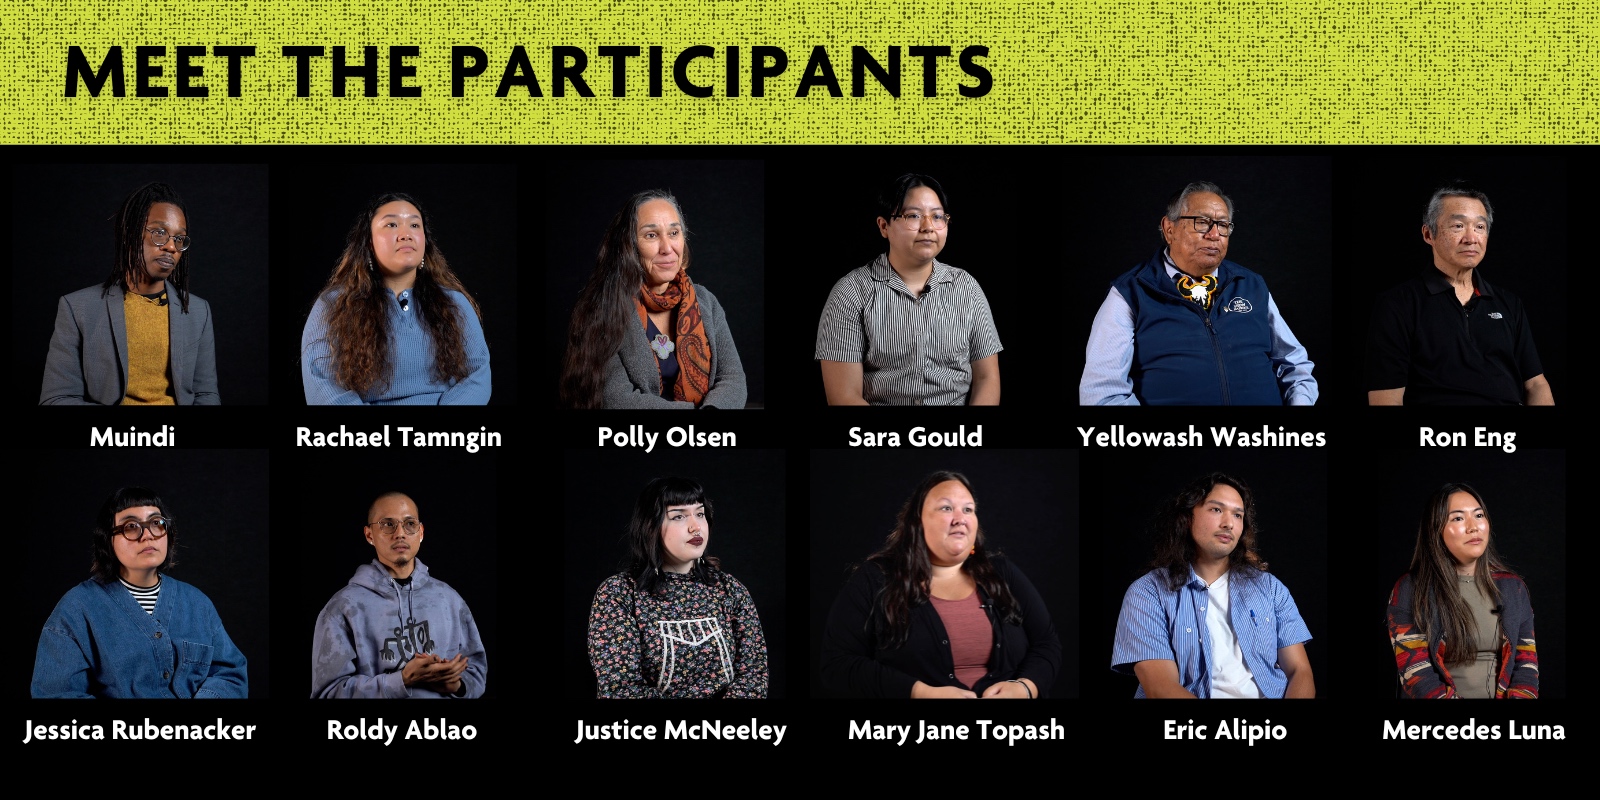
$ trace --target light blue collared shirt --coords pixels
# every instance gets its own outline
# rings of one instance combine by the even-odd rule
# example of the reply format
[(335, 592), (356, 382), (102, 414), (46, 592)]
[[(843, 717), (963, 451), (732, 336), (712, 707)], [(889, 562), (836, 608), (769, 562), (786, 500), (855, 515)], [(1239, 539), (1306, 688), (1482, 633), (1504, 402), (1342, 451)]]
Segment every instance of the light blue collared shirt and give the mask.
[[(1183, 687), (1201, 699), (1211, 697), (1212, 644), (1204, 616), (1208, 604), (1206, 585), (1191, 568), (1188, 583), (1175, 592), (1167, 588), (1164, 570), (1153, 570), (1129, 586), (1122, 605), (1116, 632), (1111, 666), (1114, 671), (1132, 675), (1135, 663), (1147, 660), (1171, 660), (1176, 662)], [(1229, 573), (1230, 618), (1246, 665), (1266, 698), (1284, 698), (1289, 680), (1276, 659), (1279, 649), (1312, 639), (1289, 591), (1276, 577), (1264, 572), (1249, 576)], [(1134, 697), (1146, 697), (1141, 686)]]
[[(1132, 308), (1116, 289), (1112, 287), (1095, 316), (1086, 350), (1086, 365), (1080, 381), (1080, 405), (1140, 405), (1130, 375), (1134, 355), (1136, 322)], [(1267, 311), (1272, 333), (1272, 344), (1269, 356), (1286, 405), (1314, 405), (1319, 397), (1319, 386), (1312, 374), (1314, 364), (1283, 318), (1269, 291)], [(1166, 272), (1170, 279), (1178, 273), (1176, 267), (1165, 252)]]

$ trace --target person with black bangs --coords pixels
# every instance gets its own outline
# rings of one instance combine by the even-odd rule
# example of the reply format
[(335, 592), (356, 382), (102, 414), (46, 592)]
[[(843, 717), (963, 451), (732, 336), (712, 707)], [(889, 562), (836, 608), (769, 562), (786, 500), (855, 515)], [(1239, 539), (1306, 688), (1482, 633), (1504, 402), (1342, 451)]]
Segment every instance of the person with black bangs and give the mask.
[(759, 615), (748, 589), (722, 569), (719, 559), (707, 556), (713, 515), (711, 502), (701, 484), (690, 478), (670, 477), (653, 479), (639, 495), (626, 535), (629, 550), (624, 570), (603, 582), (594, 596), (588, 627), (588, 649), (600, 699), (670, 698), (701, 699), (766, 698), (768, 690), (768, 655)]
[(821, 672), (824, 685), (838, 696), (928, 699), (1035, 699), (1047, 696), (1061, 665), (1061, 645), (1045, 604), (1021, 570), (997, 552), (991, 552), (978, 518), (970, 481), (958, 472), (937, 472), (924, 478), (903, 506), (885, 545), (854, 573), (829, 612), (822, 645)]
[(40, 405), (219, 405), (212, 313), (206, 301), (189, 293), (191, 240), (185, 203), (172, 187), (163, 183), (149, 183), (130, 193), (113, 219), (115, 266), (103, 283), (60, 297), (39, 399)]
[(38, 643), (31, 688), (34, 698), (135, 698), (139, 699), (242, 698), (248, 696), (247, 659), (228, 636), (210, 600), (196, 588), (164, 574), (177, 563), (173, 517), (161, 497), (145, 487), (118, 488), (105, 499), (94, 522), (92, 576), (67, 592), (46, 621)]

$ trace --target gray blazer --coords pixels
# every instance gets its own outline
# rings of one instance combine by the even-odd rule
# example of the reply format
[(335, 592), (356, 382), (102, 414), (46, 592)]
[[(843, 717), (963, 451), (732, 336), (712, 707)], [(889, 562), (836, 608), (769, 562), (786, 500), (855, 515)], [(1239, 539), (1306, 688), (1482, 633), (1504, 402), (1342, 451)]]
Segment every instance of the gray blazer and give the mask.
[[(127, 341), (123, 290), (116, 285), (105, 291), (98, 284), (61, 297), (45, 368), (39, 404), (86, 405), (116, 405), (123, 400), (128, 386)], [(219, 405), (212, 319), (207, 302), (191, 293), (188, 313), (184, 313), (174, 293), (168, 306), (170, 371), (177, 405)]]
[[(661, 397), (662, 383), (656, 357), (641, 332), (630, 334), (607, 369), (603, 394), (604, 408), (696, 408), (691, 402), (667, 400)], [(725, 314), (713, 294), (701, 284), (695, 284), (696, 300), (704, 319), (704, 326), (710, 341), (712, 360), (710, 373), (712, 384), (701, 405), (735, 409), (744, 408), (747, 398), (747, 388), (741, 363), (727, 325)]]

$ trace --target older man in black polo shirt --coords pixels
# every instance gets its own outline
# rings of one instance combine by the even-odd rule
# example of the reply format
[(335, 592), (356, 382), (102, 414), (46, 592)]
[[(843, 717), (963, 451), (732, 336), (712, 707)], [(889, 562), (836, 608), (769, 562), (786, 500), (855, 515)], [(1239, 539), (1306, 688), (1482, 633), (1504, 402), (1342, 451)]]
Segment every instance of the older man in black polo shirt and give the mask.
[(1369, 336), (1366, 377), (1370, 405), (1430, 404), (1437, 405), (1495, 404), (1554, 405), (1553, 396), (1543, 373), (1522, 302), (1505, 289), (1491, 286), (1480, 272), (1494, 215), (1485, 193), (1455, 185), (1435, 191), (1425, 214), (1422, 235), (1433, 251), (1433, 269), (1382, 294), (1377, 301)]

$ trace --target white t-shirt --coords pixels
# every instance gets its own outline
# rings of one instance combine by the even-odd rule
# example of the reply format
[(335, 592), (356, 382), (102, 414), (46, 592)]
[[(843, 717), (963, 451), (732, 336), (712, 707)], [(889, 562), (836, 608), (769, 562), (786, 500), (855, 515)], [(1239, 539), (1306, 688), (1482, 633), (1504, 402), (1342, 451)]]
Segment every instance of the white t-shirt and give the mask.
[(1228, 577), (1227, 573), (1208, 585), (1206, 606), (1202, 611), (1210, 635), (1212, 664), (1210, 664), (1211, 696), (1218, 699), (1260, 699), (1263, 695), (1244, 661), (1241, 649), (1229, 615), (1230, 602)]

